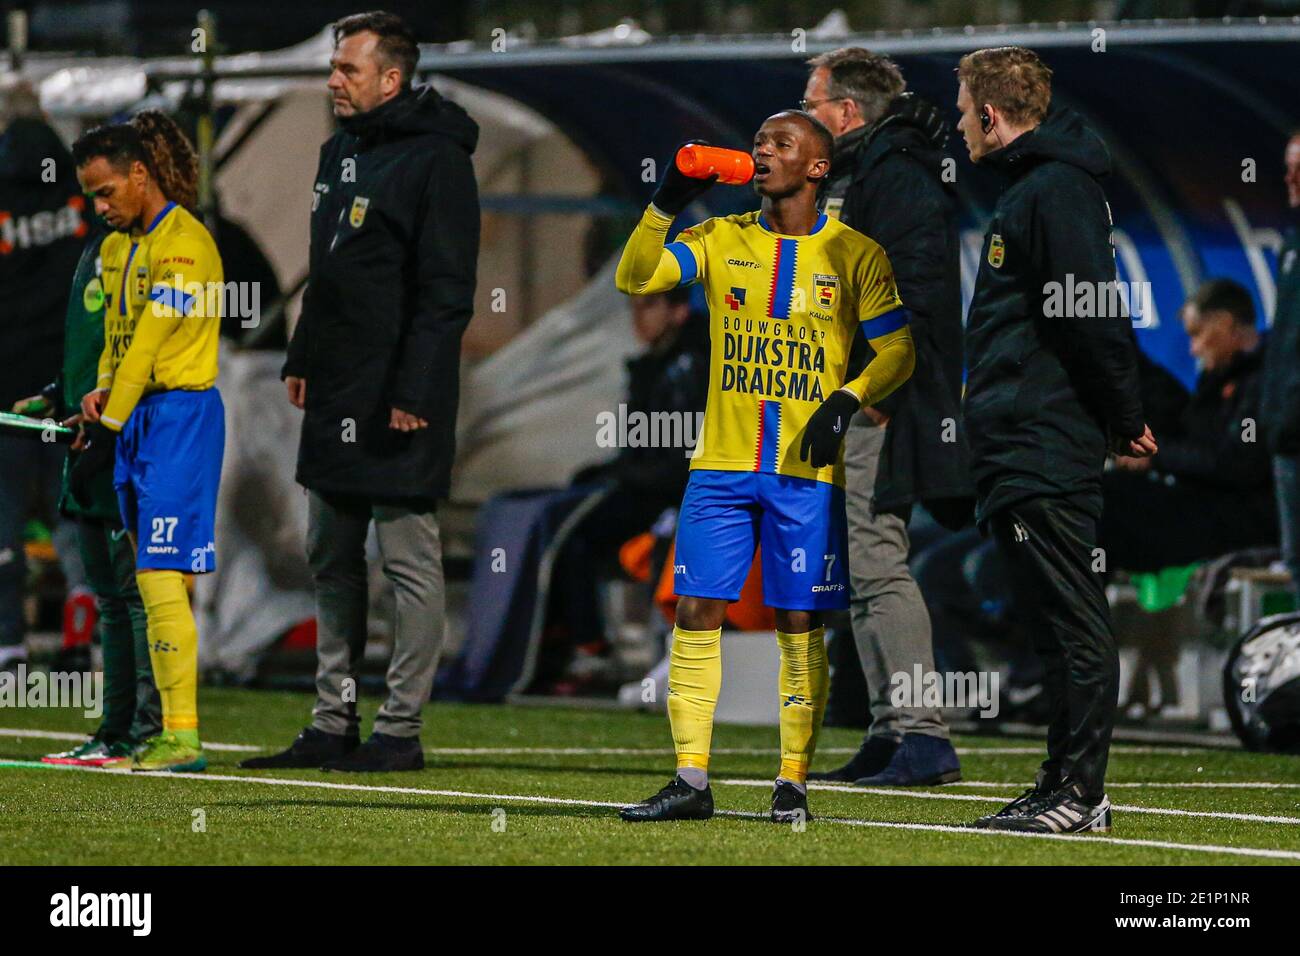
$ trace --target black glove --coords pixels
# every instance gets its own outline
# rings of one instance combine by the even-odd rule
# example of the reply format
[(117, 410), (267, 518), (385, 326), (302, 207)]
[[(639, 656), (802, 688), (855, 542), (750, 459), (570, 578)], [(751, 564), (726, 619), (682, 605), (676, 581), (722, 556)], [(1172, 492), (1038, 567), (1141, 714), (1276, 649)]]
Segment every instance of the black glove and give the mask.
[(800, 459), (811, 463), (814, 468), (826, 467), (836, 461), (851, 418), (862, 408), (858, 398), (850, 392), (841, 389), (834, 392), (823, 402), (813, 414), (806, 427), (800, 449)]
[(669, 158), (652, 201), (658, 209), (671, 216), (677, 216), (692, 202), (710, 188), (718, 180), (716, 174), (706, 179), (698, 179), (686, 176), (677, 168), (675, 160), (677, 152), (683, 145), (709, 145), (698, 140), (692, 140), (680, 145)]
[(936, 148), (943, 149), (947, 142), (949, 134), (949, 124), (945, 122), (943, 114), (929, 101), (911, 92), (906, 92), (901, 94), (890, 103), (888, 115), (899, 119), (917, 127)]
[(74, 500), (83, 507), (89, 507), (92, 502), (91, 482), (95, 476), (107, 468), (111, 467), (114, 460), (117, 434), (99, 422), (84, 425), (86, 444), (78, 455), (68, 475), (68, 488)]

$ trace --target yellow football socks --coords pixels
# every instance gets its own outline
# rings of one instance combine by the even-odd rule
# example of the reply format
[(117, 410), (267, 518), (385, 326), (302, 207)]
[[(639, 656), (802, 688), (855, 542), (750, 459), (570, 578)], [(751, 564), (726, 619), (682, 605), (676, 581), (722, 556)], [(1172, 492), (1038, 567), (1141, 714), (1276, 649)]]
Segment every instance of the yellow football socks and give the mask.
[(686, 768), (707, 772), (714, 715), (721, 686), (721, 628), (705, 631), (693, 631), (675, 627), (670, 657), (669, 682), (667, 706), (679, 769)]
[(829, 673), (824, 643), (824, 628), (820, 627), (808, 632), (799, 634), (776, 633), (781, 654), (778, 686), (781, 706), (779, 719), (782, 756), (779, 777), (801, 785), (805, 783), (808, 768), (814, 752), (827, 700)]
[(178, 736), (197, 738), (197, 631), (182, 573), (177, 570), (137, 572), (137, 583), (147, 615), (147, 633), (151, 663), (161, 698), (164, 730), (178, 732)]

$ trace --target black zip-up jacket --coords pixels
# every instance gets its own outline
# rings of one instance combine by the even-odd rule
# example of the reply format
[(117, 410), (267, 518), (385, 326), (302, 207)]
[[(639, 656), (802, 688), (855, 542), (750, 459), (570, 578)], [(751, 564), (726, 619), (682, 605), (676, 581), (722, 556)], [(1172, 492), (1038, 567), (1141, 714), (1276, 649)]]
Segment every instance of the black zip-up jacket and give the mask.
[(72, 157), (53, 129), (39, 119), (19, 118), (12, 121), (0, 137), (0, 289), (4, 289), (4, 309), (0, 316), (0, 410), (8, 411), (14, 402), (37, 393), (58, 376), (62, 357), (65, 313), (70, 286), (88, 230), (84, 202), (78, 185)]
[(1266, 432), (1272, 410), (1263, 404), (1265, 355), (1272, 342), (1266, 339), (1250, 352), (1238, 352), (1223, 369), (1203, 372), (1198, 378), (1195, 390), (1180, 417), (1180, 429), (1177, 435), (1159, 440), (1159, 450), (1152, 460), (1153, 470), (1175, 477), (1180, 481), (1237, 491), (1259, 493), (1267, 507), (1271, 507), (1272, 478), (1270, 457), (1262, 432)]
[(1263, 425), (1269, 448), (1279, 455), (1300, 455), (1300, 209), (1291, 210), (1292, 224), (1286, 235), (1279, 257), (1276, 304), (1265, 363), (1265, 383), (1263, 389), (1263, 400), (1268, 416)]
[(1116, 278), (1109, 208), (1098, 180), (1110, 170), (1109, 154), (1101, 140), (1071, 110), (1054, 110), (1040, 126), (982, 160), (1012, 180), (995, 207), (985, 238), (966, 330), (968, 373), (964, 410), (977, 494), (977, 519), (983, 526), (994, 513), (1033, 496), (1069, 497), (1094, 517), (1101, 514), (1101, 479), (1109, 436), (1135, 440), (1144, 430), (1134, 334), (1122, 307), (1105, 316), (1051, 315), (1052, 283), (1061, 283), (1056, 301), (1074, 305), (1064, 291), (1090, 285), (1096, 293)]
[[(479, 129), (465, 111), (428, 87), (406, 92), (367, 113), (342, 121), (342, 128), (322, 146), (312, 209), (308, 288), (282, 374), (306, 379), (306, 401), (296, 480), (317, 492), (355, 495), (371, 500), (432, 500), (447, 494), (453, 457), (462, 334), (472, 315), (480, 226), (477, 190), (471, 159)], [(429, 427), (408, 434), (388, 428), (393, 407), (429, 420)]]
[[(969, 468), (969, 448), (960, 419), (963, 354), (959, 247), (956, 204), (942, 177), (943, 141), (934, 141), (910, 116), (892, 111), (875, 125), (855, 130), (837, 139), (828, 198), (842, 198), (840, 220), (882, 245), (893, 268), (903, 305), (909, 310), (911, 332), (916, 350), (916, 368), (909, 381), (877, 407), (890, 415), (872, 499), (876, 512), (905, 512), (915, 501), (925, 502), (943, 522), (955, 526), (969, 520), (973, 490)], [(855, 341), (854, 368), (862, 367), (871, 350), (859, 336)]]

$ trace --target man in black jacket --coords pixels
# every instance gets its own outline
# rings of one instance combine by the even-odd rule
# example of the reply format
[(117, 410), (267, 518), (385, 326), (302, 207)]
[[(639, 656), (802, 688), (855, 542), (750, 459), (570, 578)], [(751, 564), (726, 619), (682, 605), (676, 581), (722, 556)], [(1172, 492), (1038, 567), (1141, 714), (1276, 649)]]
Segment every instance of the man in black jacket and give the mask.
[(1266, 357), (1263, 404), (1269, 413), (1264, 425), (1265, 437), (1272, 452), (1283, 557), (1291, 573), (1294, 587), (1300, 592), (1300, 128), (1290, 138), (1284, 155), (1285, 173), (1290, 222), (1278, 260), (1276, 304)]
[[(479, 206), (471, 160), (479, 129), (464, 111), (429, 88), (410, 88), (419, 54), (414, 36), (397, 16), (379, 12), (351, 16), (337, 22), (329, 85), (341, 129), (323, 145), (312, 206), (309, 286), (283, 371), (291, 402), (305, 411), (296, 479), (309, 490), (308, 555), (318, 594), (317, 700), (312, 723), (285, 753), (246, 762), (245, 766), (319, 766), (339, 770), (409, 770), (423, 767), (419, 714), (430, 693), (444, 628), (443, 580), (435, 501), (447, 493), (453, 455), (461, 336), (472, 314), (479, 235)], [(366, 535), (374, 521), (385, 573), (396, 589), (396, 621), (387, 699), (379, 711), (372, 736), (360, 747), (355, 689), (366, 641)]]
[[(72, 158), (54, 130), (43, 120), (34, 90), (19, 80), (0, 89), (0, 287), (5, 301), (0, 317), (0, 410), (7, 411), (19, 400), (38, 393), (58, 376), (62, 355), (65, 311), (69, 288), (87, 232), (84, 208)], [(24, 553), (24, 529), (39, 494), (39, 513), (52, 522), (65, 452), (63, 446), (0, 435), (0, 670), (14, 670), (26, 660), (23, 591), (27, 577)], [(55, 532), (61, 558), (67, 554), (62, 532)]]
[[(858, 782), (864, 785), (932, 785), (960, 779), (959, 763), (938, 707), (896, 707), (892, 701), (892, 675), (934, 671), (931, 624), (923, 598), (907, 567), (910, 545), (907, 527), (913, 503), (924, 502), (947, 523), (961, 524), (961, 511), (970, 512), (969, 454), (958, 414), (962, 372), (962, 339), (958, 235), (955, 203), (942, 178), (946, 125), (933, 106), (908, 92), (896, 63), (862, 48), (845, 48), (812, 58), (803, 105), (836, 135), (830, 178), (822, 196), (828, 213), (877, 241), (887, 252), (904, 305), (910, 310), (917, 366), (910, 381), (879, 405), (855, 415), (845, 440), (846, 504), (848, 514), (853, 635), (866, 680), (872, 720), (860, 750), (844, 766), (809, 778)], [(860, 367), (871, 349), (861, 337), (855, 343), (854, 368)]]
[(1048, 833), (1110, 829), (1111, 812), (1103, 787), (1118, 693), (1118, 656), (1096, 550), (1103, 467), (1108, 449), (1141, 459), (1157, 451), (1140, 403), (1136, 345), (1128, 315), (1117, 293), (1109, 208), (1097, 179), (1109, 172), (1109, 155), (1102, 141), (1073, 112), (1049, 109), (1051, 71), (1029, 50), (1005, 46), (963, 56), (958, 67), (960, 127), (972, 160), (1002, 172), (1010, 182), (997, 202), (986, 234), (967, 323), (966, 346), (969, 368), (964, 408), (977, 494), (976, 521), (994, 535), (1012, 579), (1014, 598), (1044, 660), (1048, 698), (1057, 704), (1048, 728), (1047, 757), (1032, 789), (977, 826)]
[(1145, 458), (1116, 457), (1117, 468), (1106, 474), (1103, 484), (1105, 504), (1099, 535), (1110, 569), (1145, 572), (1207, 559), (1232, 551), (1277, 544), (1278, 528), (1268, 452), (1264, 439), (1275, 409), (1263, 402), (1265, 346), (1256, 328), (1256, 313), (1249, 291), (1229, 278), (1205, 281), (1183, 307), (1182, 318), (1192, 353), (1202, 367), (1194, 393), (1179, 417), (1177, 428), (1162, 434), (1158, 455)]

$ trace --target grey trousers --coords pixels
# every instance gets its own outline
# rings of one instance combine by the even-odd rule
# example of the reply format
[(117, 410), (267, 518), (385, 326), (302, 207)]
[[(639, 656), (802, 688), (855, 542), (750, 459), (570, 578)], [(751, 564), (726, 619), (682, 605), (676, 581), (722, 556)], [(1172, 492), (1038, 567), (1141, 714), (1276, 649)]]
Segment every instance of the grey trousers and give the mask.
[(336, 498), (309, 491), (307, 555), (315, 582), (317, 610), (317, 702), (313, 712), (313, 727), (331, 734), (350, 734), (359, 732), (356, 694), (367, 636), (368, 593), (365, 545), (370, 522), (374, 520), (384, 573), (395, 588), (396, 614), (392, 656), (387, 673), (387, 697), (377, 714), (373, 730), (395, 737), (416, 737), (421, 729), (421, 707), (428, 701), (443, 640), (445, 624), (444, 584), (439, 530), (434, 512)]
[(872, 515), (873, 494), (886, 429), (874, 425), (861, 413), (854, 418), (845, 438), (846, 498), (851, 595), (851, 616), (854, 638), (866, 680), (871, 710), (870, 734), (900, 739), (905, 734), (916, 733), (948, 738), (948, 730), (938, 710), (930, 707), (895, 707), (891, 702), (891, 675), (904, 672), (910, 676), (916, 663), (927, 673), (934, 670), (931, 623), (923, 597), (908, 568), (909, 540), (906, 523), (897, 515)]

